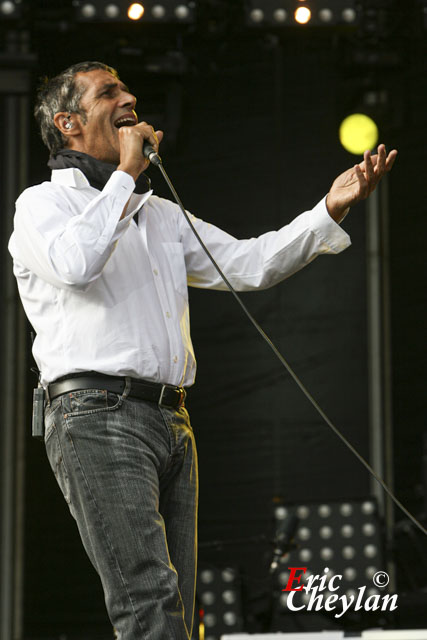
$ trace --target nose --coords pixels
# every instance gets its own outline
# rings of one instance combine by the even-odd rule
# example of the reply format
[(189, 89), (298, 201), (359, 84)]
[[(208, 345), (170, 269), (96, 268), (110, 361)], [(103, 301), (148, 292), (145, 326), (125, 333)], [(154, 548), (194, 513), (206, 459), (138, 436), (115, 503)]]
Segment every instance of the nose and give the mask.
[(129, 92), (124, 90), (121, 93), (120, 102), (120, 106), (130, 106), (132, 110), (135, 108), (137, 100), (135, 96)]

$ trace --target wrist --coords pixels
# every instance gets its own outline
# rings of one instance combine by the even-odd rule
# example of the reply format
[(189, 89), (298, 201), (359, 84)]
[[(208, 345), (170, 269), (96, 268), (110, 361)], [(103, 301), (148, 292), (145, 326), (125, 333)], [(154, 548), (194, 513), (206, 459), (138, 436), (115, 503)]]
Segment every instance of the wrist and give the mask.
[(329, 214), (332, 219), (338, 224), (342, 222), (346, 216), (349, 211), (350, 207), (341, 205), (333, 202), (333, 201), (329, 193), (326, 197), (326, 207)]
[(133, 167), (123, 164), (119, 164), (116, 170), (125, 172), (132, 177), (135, 182), (136, 182), (141, 172), (137, 170)]

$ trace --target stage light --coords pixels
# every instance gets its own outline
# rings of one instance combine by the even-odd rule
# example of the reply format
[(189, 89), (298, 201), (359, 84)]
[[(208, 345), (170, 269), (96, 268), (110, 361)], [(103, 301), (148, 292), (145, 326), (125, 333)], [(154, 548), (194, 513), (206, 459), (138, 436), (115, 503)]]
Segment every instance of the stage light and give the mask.
[(333, 18), (333, 12), (328, 8), (324, 8), (319, 11), (319, 18), (322, 22), (327, 23), (331, 22)]
[(132, 3), (129, 7), (127, 13), (128, 17), (132, 20), (140, 20), (144, 13), (144, 6), (139, 3)]
[(225, 568), (221, 573), (222, 578), (224, 582), (234, 582), (236, 578), (234, 570), (233, 570), (229, 568)]
[(297, 514), (298, 518), (303, 519), (308, 518), (309, 514), (310, 514), (310, 510), (307, 506), (303, 505), (300, 505), (297, 509)]
[(84, 18), (88, 18), (89, 19), (95, 17), (96, 13), (96, 7), (92, 4), (88, 3), (81, 6), (81, 13)]
[(363, 551), (364, 555), (368, 558), (372, 558), (376, 556), (378, 551), (377, 547), (375, 545), (371, 544), (365, 546)]
[[(192, 0), (150, 0), (139, 2), (132, 2), (124, 0), (77, 0), (72, 1), (76, 20), (80, 22), (105, 23), (115, 22), (120, 23), (138, 22), (142, 19), (144, 23), (160, 23), (187, 25), (196, 23), (196, 2)], [(1, 13), (1, 4), (2, 0), (0, 0), (0, 15)]]
[(0, 7), (0, 11), (3, 15), (7, 16), (11, 16), (15, 13), (16, 9), (16, 7), (15, 3), (9, 0), (5, 0), (4, 2), (1, 2)]
[(105, 8), (105, 15), (109, 18), (114, 19), (118, 17), (120, 13), (120, 10), (118, 6), (114, 4), (108, 4)]
[(223, 615), (223, 619), (226, 625), (230, 626), (235, 625), (237, 621), (237, 617), (235, 613), (232, 611), (228, 611)]
[(312, 557), (312, 553), (310, 549), (307, 548), (300, 550), (299, 555), (300, 559), (305, 562), (309, 562), (310, 561)]
[(185, 20), (189, 18), (190, 12), (188, 7), (184, 5), (180, 5), (175, 8), (174, 12), (176, 17), (180, 20)]
[[(355, 587), (366, 586), (367, 590), (372, 586), (372, 578), (377, 570), (375, 565), (379, 565), (383, 562), (380, 532), (376, 503), (372, 498), (358, 501), (298, 505), (282, 504), (274, 504), (274, 510), (281, 506), (288, 510), (288, 517), (305, 515), (296, 532), (296, 545), (281, 559), (277, 573), (277, 586), (281, 589), (286, 587), (290, 572), (284, 570), (288, 567), (301, 566), (309, 566), (312, 575), (323, 575), (327, 570), (329, 578), (336, 574), (342, 576), (342, 589), (353, 593)], [(287, 595), (285, 591), (278, 599), (278, 610), (284, 612), (287, 607)], [(301, 606), (307, 594), (303, 591), (295, 594), (294, 605)], [(309, 577), (309, 570), (300, 581), (306, 585)], [(312, 533), (307, 540), (307, 529)], [(330, 594), (325, 592), (325, 598)], [(325, 565), (330, 568), (325, 570)]]
[(164, 6), (159, 4), (157, 4), (152, 7), (151, 12), (154, 18), (159, 19), (161, 19), (165, 17), (166, 11)]
[(346, 559), (350, 559), (354, 558), (356, 552), (353, 546), (344, 546), (342, 550), (342, 556)]
[(215, 601), (215, 594), (211, 591), (205, 591), (201, 596), (201, 600), (204, 605), (212, 605)]
[(311, 535), (311, 532), (309, 528), (307, 527), (301, 527), (299, 530), (299, 538), (302, 540), (306, 540), (310, 539)]
[(345, 517), (348, 517), (352, 515), (353, 511), (353, 506), (349, 503), (344, 503), (340, 506), (339, 510), (341, 515)]
[(319, 506), (318, 511), (319, 516), (320, 516), (323, 518), (329, 517), (331, 514), (331, 509), (329, 505), (324, 504)]
[(280, 520), (284, 520), (287, 516), (288, 514), (287, 509), (283, 506), (279, 506), (275, 508), (274, 516), (275, 514), (276, 519)]
[(353, 536), (354, 532), (354, 527), (353, 527), (350, 525), (343, 525), (341, 529), (341, 535), (346, 538), (349, 538)]
[(355, 580), (355, 579), (357, 575), (357, 571), (352, 567), (347, 567), (344, 571), (343, 575), (346, 580), (350, 582)]
[(365, 523), (367, 524), (363, 525), (362, 531), (364, 535), (369, 536), (371, 536), (375, 534), (375, 527), (371, 524), (373, 523)]
[(208, 584), (214, 581), (214, 575), (213, 571), (207, 569), (207, 570), (202, 571), (200, 575), (200, 579), (204, 584)]
[(287, 18), (287, 14), (286, 10), (282, 8), (277, 8), (273, 13), (273, 17), (275, 21), (281, 23), (285, 22)]
[(342, 18), (345, 22), (350, 23), (355, 22), (357, 16), (356, 11), (352, 8), (347, 8), (342, 11)]
[(278, 576), (278, 580), (281, 585), (286, 586), (290, 576), (290, 572), (288, 571), (282, 571)]
[(306, 24), (310, 21), (311, 17), (311, 10), (307, 7), (298, 7), (294, 13), (295, 21), (301, 24)]
[[(203, 621), (205, 628), (205, 639), (218, 640), (223, 634), (240, 631), (242, 627), (242, 611), (240, 578), (237, 568), (232, 567), (214, 568), (210, 564), (209, 568), (203, 568), (199, 570), (197, 582), (197, 597), (203, 605)], [(209, 584), (205, 578), (209, 577)]]
[(327, 561), (333, 558), (334, 554), (334, 551), (329, 547), (325, 547), (320, 550), (320, 556), (322, 559), (323, 560)]
[(327, 539), (331, 537), (333, 533), (333, 531), (331, 527), (327, 526), (324, 526), (320, 528), (319, 533), (321, 538)]
[[(339, 128), (339, 138), (342, 145), (346, 150), (353, 154), (358, 155), (362, 154), (365, 150), (374, 148), (378, 140), (378, 129), (376, 124), (371, 118), (364, 114), (357, 113), (351, 115), (344, 119)], [(367, 515), (369, 514), (369, 509), (374, 507), (371, 502), (366, 502), (362, 507), (362, 512)]]
[(368, 566), (365, 571), (365, 573), (366, 577), (370, 580), (372, 580), (373, 576), (377, 573), (378, 570), (376, 566)]
[(370, 501), (366, 501), (362, 504), (361, 508), (363, 514), (369, 515), (372, 514), (375, 510), (375, 504)]
[(264, 17), (264, 13), (261, 9), (257, 8), (254, 8), (250, 13), (250, 17), (253, 22), (255, 23), (259, 23), (263, 21)]
[(222, 597), (225, 603), (228, 604), (233, 604), (236, 600), (236, 592), (232, 590), (227, 590), (223, 592)]

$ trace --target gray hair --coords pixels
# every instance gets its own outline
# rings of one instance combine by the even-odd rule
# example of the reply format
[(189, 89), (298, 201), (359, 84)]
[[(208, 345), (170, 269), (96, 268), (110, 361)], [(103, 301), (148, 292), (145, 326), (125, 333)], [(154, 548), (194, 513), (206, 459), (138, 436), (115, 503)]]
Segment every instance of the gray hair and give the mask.
[(67, 140), (55, 125), (53, 119), (56, 113), (61, 112), (78, 113), (86, 123), (86, 112), (80, 105), (80, 101), (85, 91), (84, 87), (75, 82), (76, 73), (83, 73), (98, 69), (106, 70), (118, 79), (117, 71), (104, 63), (93, 61), (86, 61), (71, 66), (56, 76), (50, 79), (44, 78), (38, 90), (34, 112), (35, 117), (38, 123), (43, 141), (48, 148), (51, 155), (55, 155), (59, 150), (67, 145)]

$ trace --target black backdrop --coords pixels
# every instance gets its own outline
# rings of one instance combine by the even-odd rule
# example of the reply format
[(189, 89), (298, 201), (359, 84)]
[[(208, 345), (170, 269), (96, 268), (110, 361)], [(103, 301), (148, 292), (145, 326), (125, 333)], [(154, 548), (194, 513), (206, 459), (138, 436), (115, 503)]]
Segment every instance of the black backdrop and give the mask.
[[(340, 146), (336, 130), (348, 100), (348, 68), (343, 62), (340, 42), (324, 36), (277, 39), (266, 34), (225, 41), (212, 37), (180, 48), (189, 63), (185, 74), (152, 74), (143, 70), (144, 50), (130, 57), (98, 31), (90, 45), (70, 34), (33, 34), (40, 61), (33, 75), (56, 72), (79, 59), (101, 59), (119, 68), (123, 79), (139, 98), (139, 116), (165, 129), (164, 162), (187, 209), (240, 237), (248, 237), (282, 225), (323, 197), (335, 175), (355, 162)], [(227, 540), (271, 533), (271, 507), (274, 496), (290, 502), (360, 498), (369, 494), (369, 476), (327, 428), (243, 316), (229, 294), (192, 290), (190, 294), (193, 339), (199, 363), (197, 382), (187, 401), (199, 447), (200, 481), (200, 542), (219, 538)], [(325, 410), (363, 455), (368, 455), (366, 322), (365, 207), (359, 204), (342, 225), (352, 236), (353, 246), (341, 255), (323, 257), (272, 290), (244, 295), (244, 300)], [(400, 120), (383, 123), (382, 140), (401, 149), (390, 183), (392, 304), (394, 380), (395, 467), (398, 492), (414, 510), (419, 509), (423, 396), (419, 341), (423, 333), (421, 274), (425, 225), (421, 207), (425, 81), (415, 48), (406, 52), (411, 74), (403, 67), (393, 71), (395, 92), (389, 97), (404, 104)], [(26, 471), (25, 632), (28, 637), (78, 633), (109, 633), (100, 587), (79, 543), (76, 529), (53, 479), (41, 444), (28, 441)], [(208, 554), (211, 561), (232, 562), (258, 577), (265, 571), (264, 547), (239, 544)], [(30, 164), (32, 183), (47, 178), (46, 153), (34, 132)], [(168, 196), (160, 177), (149, 169), (157, 193)]]

